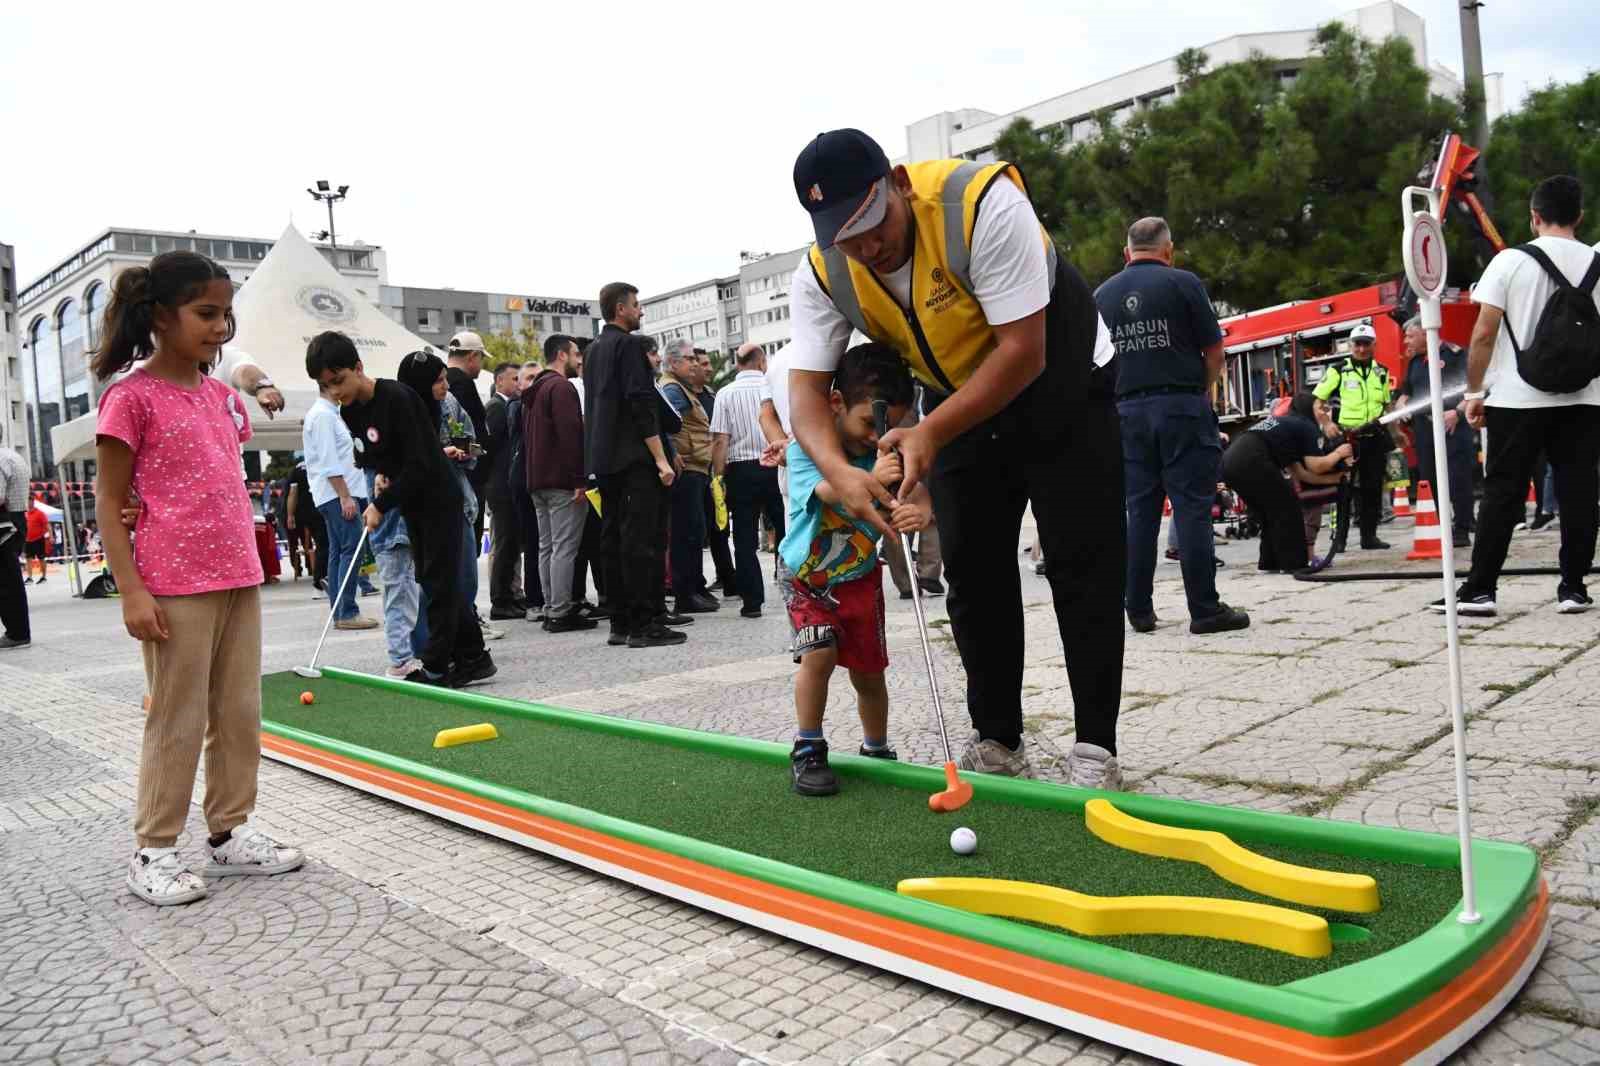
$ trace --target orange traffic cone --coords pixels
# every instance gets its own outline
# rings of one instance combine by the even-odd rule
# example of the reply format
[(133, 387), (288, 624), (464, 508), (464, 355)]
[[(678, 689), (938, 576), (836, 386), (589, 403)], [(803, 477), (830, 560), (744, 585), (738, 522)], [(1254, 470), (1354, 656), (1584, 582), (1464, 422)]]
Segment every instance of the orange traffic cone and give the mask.
[(1396, 518), (1412, 517), (1412, 510), (1408, 496), (1409, 485), (1399, 485), (1394, 488), (1392, 497), (1393, 503), (1393, 513)]
[(1530, 479), (1528, 493), (1525, 503), (1533, 504), (1537, 505), (1537, 488)]
[(1405, 557), (1409, 560), (1443, 559), (1440, 526), (1430, 483), (1424, 480), (1418, 482), (1418, 497), (1416, 503), (1413, 548)]

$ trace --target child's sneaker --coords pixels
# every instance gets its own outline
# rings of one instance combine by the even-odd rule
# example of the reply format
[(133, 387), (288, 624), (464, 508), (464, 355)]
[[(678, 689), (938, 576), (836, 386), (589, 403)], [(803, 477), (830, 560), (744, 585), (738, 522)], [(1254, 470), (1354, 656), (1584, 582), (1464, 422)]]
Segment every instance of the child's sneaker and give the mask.
[(897, 751), (888, 747), (870, 748), (864, 744), (859, 747), (859, 755), (866, 757), (898, 761)]
[(280, 845), (264, 833), (245, 822), (233, 829), (228, 839), (218, 846), (210, 848), (210, 861), (204, 871), (207, 876), (275, 875), (293, 870), (302, 865), (304, 858), (301, 850)]
[(136, 851), (130, 862), (126, 882), (130, 891), (143, 900), (155, 906), (167, 906), (188, 903), (205, 897), (207, 893), (205, 882), (182, 863), (175, 847), (162, 848), (143, 848)]
[(1123, 783), (1122, 775), (1117, 757), (1101, 746), (1084, 742), (1076, 742), (1069, 756), (1069, 781), (1075, 787), (1108, 790), (1121, 790)]
[(791, 763), (793, 787), (797, 793), (810, 796), (824, 796), (836, 794), (839, 790), (838, 780), (828, 763), (828, 746), (825, 740), (797, 740), (791, 753)]

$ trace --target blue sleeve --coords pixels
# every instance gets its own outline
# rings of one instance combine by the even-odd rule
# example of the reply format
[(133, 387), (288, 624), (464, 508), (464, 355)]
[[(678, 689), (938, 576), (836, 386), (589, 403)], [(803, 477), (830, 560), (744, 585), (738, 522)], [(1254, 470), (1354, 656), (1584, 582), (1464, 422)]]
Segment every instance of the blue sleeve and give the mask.
[(662, 391), (670, 404), (680, 417), (688, 413), (690, 409), (691, 402), (684, 389), (673, 381), (662, 386)]
[(1209, 347), (1222, 339), (1221, 328), (1204, 284), (1195, 275), (1189, 274), (1183, 287), (1184, 296), (1189, 309), (1195, 342), (1202, 348)]
[(788, 472), (789, 506), (785, 535), (779, 549), (784, 564), (792, 572), (798, 571), (804, 562), (819, 523), (821, 505), (814, 493), (822, 478), (819, 470), (797, 442), (792, 442), (785, 453)]

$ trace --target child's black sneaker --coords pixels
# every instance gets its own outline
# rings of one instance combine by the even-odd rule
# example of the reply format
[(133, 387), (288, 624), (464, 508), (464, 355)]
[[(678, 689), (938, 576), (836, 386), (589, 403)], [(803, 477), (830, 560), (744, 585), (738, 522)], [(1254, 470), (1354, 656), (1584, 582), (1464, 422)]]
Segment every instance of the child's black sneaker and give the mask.
[(894, 761), (898, 760), (897, 752), (893, 749), (888, 747), (870, 748), (864, 744), (859, 747), (859, 754), (865, 757), (883, 759)]
[(791, 763), (793, 787), (796, 792), (810, 796), (823, 796), (836, 794), (839, 790), (838, 780), (828, 763), (828, 746), (826, 740), (797, 740), (791, 753)]

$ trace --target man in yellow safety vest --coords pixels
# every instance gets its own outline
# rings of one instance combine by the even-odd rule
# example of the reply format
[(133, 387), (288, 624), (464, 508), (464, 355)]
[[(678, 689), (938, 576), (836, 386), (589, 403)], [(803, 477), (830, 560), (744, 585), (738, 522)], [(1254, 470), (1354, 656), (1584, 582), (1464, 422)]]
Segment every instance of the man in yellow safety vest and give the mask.
[[(1386, 549), (1390, 544), (1378, 539), (1376, 531), (1383, 507), (1382, 491), (1386, 472), (1386, 458), (1393, 445), (1386, 429), (1375, 423), (1390, 405), (1392, 385), (1386, 368), (1375, 360), (1376, 334), (1372, 326), (1364, 322), (1353, 328), (1350, 335), (1351, 355), (1342, 365), (1331, 366), (1314, 391), (1316, 398), (1327, 401), (1337, 393), (1339, 403), (1338, 424), (1347, 431), (1357, 431), (1357, 460), (1353, 487), (1360, 509), (1361, 549)], [(1344, 523), (1334, 530), (1334, 551), (1344, 551), (1348, 534), (1348, 511), (1346, 507)]]

